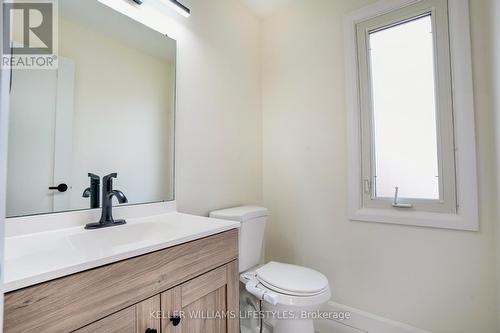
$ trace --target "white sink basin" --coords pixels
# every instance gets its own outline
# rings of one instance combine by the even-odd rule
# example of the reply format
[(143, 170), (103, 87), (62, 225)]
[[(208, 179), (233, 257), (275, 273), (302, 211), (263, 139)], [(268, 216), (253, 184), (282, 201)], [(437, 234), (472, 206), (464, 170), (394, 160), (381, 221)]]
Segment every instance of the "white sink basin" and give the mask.
[(173, 212), (162, 215), (127, 220), (128, 224), (97, 230), (86, 230), (82, 227), (69, 228), (6, 238), (5, 249), (5, 291), (10, 291), (121, 260), (155, 251), (239, 227), (239, 222), (218, 220)]

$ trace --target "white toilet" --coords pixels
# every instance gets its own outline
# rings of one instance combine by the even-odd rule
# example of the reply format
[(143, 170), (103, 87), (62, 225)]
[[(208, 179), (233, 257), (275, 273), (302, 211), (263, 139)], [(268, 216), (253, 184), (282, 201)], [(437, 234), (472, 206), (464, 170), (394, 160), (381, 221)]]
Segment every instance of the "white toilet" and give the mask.
[[(262, 245), (268, 213), (266, 208), (250, 206), (242, 206), (211, 212), (210, 217), (220, 219), (232, 220), (241, 222), (239, 237), (239, 266), (241, 285), (240, 305), (243, 312), (247, 309), (254, 311), (259, 311), (259, 300), (262, 300), (262, 309), (264, 313), (264, 332), (283, 333), (314, 333), (313, 323), (314, 313), (331, 298), (331, 294), (327, 278), (322, 274), (309, 268), (274, 262), (260, 265)], [(241, 332), (259, 333), (260, 319), (243, 317), (241, 321)]]

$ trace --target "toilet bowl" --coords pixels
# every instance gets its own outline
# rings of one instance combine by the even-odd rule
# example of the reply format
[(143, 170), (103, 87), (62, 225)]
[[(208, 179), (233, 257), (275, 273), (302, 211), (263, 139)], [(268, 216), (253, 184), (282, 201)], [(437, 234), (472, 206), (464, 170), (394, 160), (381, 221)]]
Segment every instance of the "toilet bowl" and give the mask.
[[(331, 293), (328, 280), (323, 274), (306, 267), (276, 262), (270, 262), (259, 266), (264, 232), (268, 214), (267, 209), (260, 207), (244, 206), (215, 211), (209, 214), (213, 218), (240, 221), (241, 225), (239, 233), (239, 262), (241, 287), (240, 306), (244, 316), (241, 321), (241, 332), (259, 332), (259, 325), (271, 328), (273, 333), (314, 333), (313, 320), (319, 309), (331, 298)], [(251, 313), (260, 315), (252, 319)], [(249, 310), (245, 316), (245, 309)]]
[[(245, 282), (246, 289), (258, 299), (262, 298), (264, 302), (262, 303), (265, 323), (272, 328), (274, 333), (314, 333), (313, 323), (314, 315), (330, 298), (331, 294), (327, 278), (323, 274), (304, 267), (274, 262), (270, 262), (258, 268), (241, 274), (241, 280)], [(258, 291), (248, 290), (249, 283), (252, 279), (251, 287), (255, 287)], [(263, 298), (258, 295), (265, 295)]]

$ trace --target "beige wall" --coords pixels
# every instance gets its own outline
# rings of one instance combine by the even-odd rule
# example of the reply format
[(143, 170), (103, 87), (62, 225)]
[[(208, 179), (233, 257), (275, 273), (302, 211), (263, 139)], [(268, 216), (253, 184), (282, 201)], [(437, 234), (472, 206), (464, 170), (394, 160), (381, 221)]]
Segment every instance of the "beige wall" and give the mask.
[(262, 29), (263, 46), (262, 55), (264, 203), (271, 211), (267, 245), (268, 258), (311, 266), (327, 274), (333, 289), (333, 300), (369, 312), (435, 332), (464, 333), (496, 333), (495, 265), (494, 252), (494, 224), (496, 213), (495, 171), (492, 121), (493, 119), (490, 82), (491, 47), (486, 38), (494, 16), (489, 14), (493, 0), (473, 0), (471, 4), (477, 130), (481, 220), (481, 231), (476, 233), (347, 221), (346, 118), (345, 104), (343, 15), (373, 1), (369, 0), (301, 0), (265, 20)]

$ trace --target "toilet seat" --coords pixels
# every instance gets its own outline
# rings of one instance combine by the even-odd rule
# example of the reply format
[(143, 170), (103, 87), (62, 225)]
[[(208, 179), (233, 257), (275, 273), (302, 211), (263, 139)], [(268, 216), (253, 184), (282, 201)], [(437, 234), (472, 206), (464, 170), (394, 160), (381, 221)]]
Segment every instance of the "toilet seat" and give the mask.
[(306, 297), (310, 297), (323, 294), (329, 289), (328, 279), (321, 273), (305, 267), (281, 263), (275, 262), (269, 262), (269, 263), (261, 267), (256, 270), (256, 276), (258, 281), (267, 288), (281, 294), (292, 296)]
[(307, 308), (308, 307), (313, 307), (326, 302), (330, 299), (331, 293), (327, 278), (322, 274), (311, 269), (304, 267), (273, 262), (271, 262), (241, 275), (246, 283), (252, 279), (258, 282), (257, 288), (260, 290), (260, 294), (272, 295), (272, 297), (279, 305), (286, 306)]
[(314, 307), (329, 301), (331, 297), (331, 293), (328, 287), (320, 294), (315, 295), (311, 296), (296, 296), (279, 293), (272, 289), (268, 288), (265, 285), (261, 284), (258, 287), (264, 290), (275, 294), (277, 299), (277, 304), (283, 306), (290, 307), (294, 307), (306, 309), (309, 307)]

